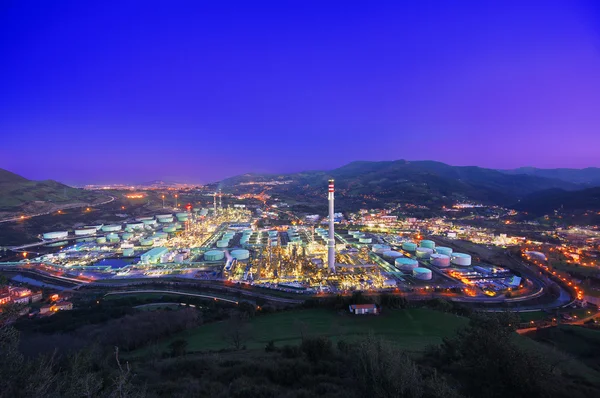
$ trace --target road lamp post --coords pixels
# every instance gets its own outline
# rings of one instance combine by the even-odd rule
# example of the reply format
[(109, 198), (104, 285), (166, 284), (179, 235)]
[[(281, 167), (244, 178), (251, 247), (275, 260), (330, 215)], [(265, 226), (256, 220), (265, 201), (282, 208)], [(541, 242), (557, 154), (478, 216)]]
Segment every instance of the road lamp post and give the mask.
[(165, 201), (165, 195), (162, 195), (162, 206), (164, 210), (165, 204), (164, 199)]

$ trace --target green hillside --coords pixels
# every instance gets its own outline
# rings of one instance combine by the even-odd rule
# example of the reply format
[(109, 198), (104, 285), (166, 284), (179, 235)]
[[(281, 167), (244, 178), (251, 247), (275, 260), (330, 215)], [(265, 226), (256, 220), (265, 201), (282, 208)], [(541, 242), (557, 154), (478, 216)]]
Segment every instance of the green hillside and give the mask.
[(100, 196), (95, 192), (74, 188), (68, 186), (52, 180), (37, 181), (29, 180), (6, 170), (0, 169), (0, 211), (5, 212), (14, 212), (18, 211), (35, 212), (37, 207), (41, 210), (56, 205), (64, 205), (77, 202), (92, 202)]

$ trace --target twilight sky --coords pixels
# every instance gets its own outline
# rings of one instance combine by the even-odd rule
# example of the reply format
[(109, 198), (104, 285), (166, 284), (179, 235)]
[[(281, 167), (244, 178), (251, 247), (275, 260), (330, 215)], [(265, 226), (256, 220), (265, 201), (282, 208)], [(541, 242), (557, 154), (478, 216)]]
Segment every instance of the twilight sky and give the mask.
[(286, 172), (337, 167), (354, 160), (432, 159), (452, 164), (502, 168), (525, 166), (550, 167), (600, 167), (600, 1), (480, 1), (284, 1), (49, 1), (5, 0), (0, 5), (0, 166), (33, 179), (50, 178), (73, 184), (113, 182), (138, 182), (156, 179), (207, 182), (246, 172)]

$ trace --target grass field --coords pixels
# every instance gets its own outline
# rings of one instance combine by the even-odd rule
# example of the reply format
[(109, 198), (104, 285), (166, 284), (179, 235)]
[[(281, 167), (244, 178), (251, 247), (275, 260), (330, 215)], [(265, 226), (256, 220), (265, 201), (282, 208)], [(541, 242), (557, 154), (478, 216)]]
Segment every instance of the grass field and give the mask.
[(582, 378), (590, 383), (600, 384), (600, 338), (600, 330), (594, 330), (578, 326), (563, 325), (559, 327), (545, 328), (529, 333), (525, 336), (518, 336), (515, 341), (519, 344), (532, 350), (546, 358), (547, 363), (556, 363), (561, 371), (575, 378)]
[[(272, 339), (277, 346), (299, 343), (303, 334), (307, 336), (325, 336), (335, 341), (342, 339), (352, 340), (371, 333), (389, 340), (408, 351), (418, 352), (433, 344), (439, 344), (443, 337), (452, 335), (459, 328), (468, 324), (468, 319), (458, 316), (426, 309), (390, 310), (378, 316), (355, 316), (348, 314), (340, 314), (332, 310), (318, 309), (311, 309), (276, 313), (255, 317), (250, 322), (250, 337), (245, 344), (248, 349), (262, 349)], [(201, 326), (181, 333), (159, 343), (158, 348), (165, 352), (170, 342), (182, 338), (188, 341), (188, 351), (203, 351), (230, 348), (229, 343), (222, 337), (228, 325), (225, 321)], [(142, 354), (150, 348), (146, 348), (134, 354)]]

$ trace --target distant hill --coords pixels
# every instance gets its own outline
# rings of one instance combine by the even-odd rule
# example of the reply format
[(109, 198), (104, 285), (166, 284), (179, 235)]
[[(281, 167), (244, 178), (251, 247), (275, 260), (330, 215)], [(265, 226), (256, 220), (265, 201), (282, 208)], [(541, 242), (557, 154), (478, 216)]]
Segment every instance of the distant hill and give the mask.
[(541, 215), (550, 214), (557, 210), (571, 211), (584, 210), (600, 211), (600, 187), (595, 187), (577, 191), (567, 191), (560, 189), (553, 189), (536, 192), (526, 197), (518, 203), (513, 206), (516, 210), (522, 210), (537, 215)]
[(100, 197), (101, 195), (95, 192), (70, 187), (53, 180), (33, 181), (3, 169), (0, 169), (0, 211), (6, 215), (15, 212), (21, 212), (32, 213), (38, 211), (42, 212), (57, 206), (82, 202), (91, 203)]
[[(408, 202), (424, 204), (433, 204), (450, 203), (459, 200), (471, 200), (489, 204), (509, 205), (535, 192), (550, 189), (576, 190), (582, 187), (577, 184), (552, 178), (522, 174), (509, 174), (495, 170), (477, 167), (458, 167), (432, 161), (414, 161), (398, 160), (380, 162), (358, 161), (330, 171), (315, 171), (287, 174), (245, 174), (224, 180), (217, 184), (225, 189), (237, 191), (256, 191), (267, 190), (271, 194), (277, 194), (285, 199), (302, 201), (308, 203), (317, 201), (322, 202), (326, 194), (326, 182), (328, 178), (336, 179), (337, 196), (342, 203), (351, 204), (352, 207), (390, 202)], [(272, 184), (279, 181), (280, 185)]]
[(19, 175), (3, 169), (0, 169), (0, 184), (21, 183), (23, 183), (29, 181), (29, 180)]
[(555, 179), (577, 184), (586, 185), (590, 187), (595, 186), (600, 186), (600, 168), (591, 167), (582, 169), (559, 168), (553, 169), (542, 169), (531, 167), (522, 167), (517, 169), (507, 170), (498, 170), (504, 173), (514, 175), (520, 174)]

